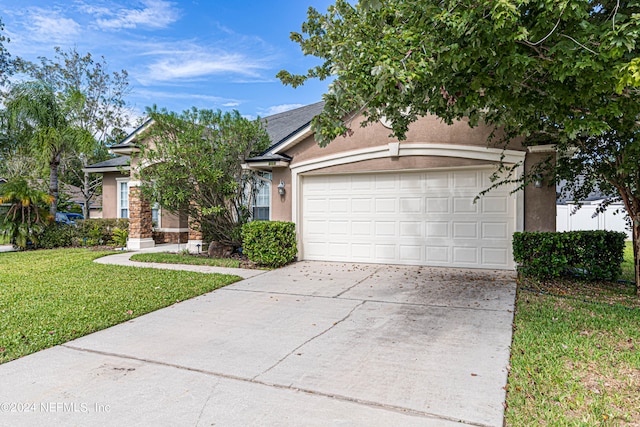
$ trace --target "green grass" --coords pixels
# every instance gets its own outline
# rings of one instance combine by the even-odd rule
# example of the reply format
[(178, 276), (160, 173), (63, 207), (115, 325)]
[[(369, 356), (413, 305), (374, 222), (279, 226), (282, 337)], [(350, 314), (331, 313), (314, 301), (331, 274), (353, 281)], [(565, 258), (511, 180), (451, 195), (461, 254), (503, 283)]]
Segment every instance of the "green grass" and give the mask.
[(9, 244), (9, 240), (10, 240), (9, 236), (3, 235), (5, 234), (0, 234), (0, 245)]
[(635, 279), (634, 271), (633, 252), (633, 246), (631, 241), (627, 241), (626, 244), (624, 254), (624, 260), (621, 266), (622, 268), (622, 274), (621, 279), (629, 281), (634, 281)]
[[(595, 426), (640, 425), (640, 300), (635, 294), (634, 286), (627, 283), (582, 282), (565, 280), (546, 283), (525, 282), (518, 287), (509, 379), (507, 395), (506, 424), (510, 426)], [(629, 245), (625, 257), (625, 263), (633, 263)]]
[(130, 256), (132, 261), (178, 264), (201, 265), (234, 268), (240, 268), (240, 260), (223, 258), (219, 259), (213, 258), (209, 258), (202, 256), (187, 255), (167, 253), (140, 253)]
[(240, 280), (237, 276), (95, 264), (93, 260), (111, 252), (94, 252), (84, 249), (61, 249), (25, 252), (0, 253), (0, 364), (5, 362), (56, 345), (128, 320), (141, 315), (205, 293)]

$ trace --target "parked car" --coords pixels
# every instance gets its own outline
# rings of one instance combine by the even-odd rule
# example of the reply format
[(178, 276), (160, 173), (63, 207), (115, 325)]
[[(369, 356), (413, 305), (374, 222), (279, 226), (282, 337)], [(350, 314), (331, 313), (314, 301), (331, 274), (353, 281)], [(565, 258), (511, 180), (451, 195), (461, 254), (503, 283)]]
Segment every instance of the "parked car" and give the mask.
[(82, 220), (84, 219), (83, 215), (77, 213), (63, 212), (56, 212), (56, 222), (68, 224), (73, 225), (75, 225), (77, 220)]

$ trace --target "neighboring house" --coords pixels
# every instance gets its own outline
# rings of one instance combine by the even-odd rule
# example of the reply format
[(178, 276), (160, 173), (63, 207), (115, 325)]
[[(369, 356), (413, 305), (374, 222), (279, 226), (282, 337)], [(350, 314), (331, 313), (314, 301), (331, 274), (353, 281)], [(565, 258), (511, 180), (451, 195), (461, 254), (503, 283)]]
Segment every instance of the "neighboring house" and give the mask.
[[(558, 196), (557, 203), (556, 230), (562, 232), (566, 231), (587, 230), (605, 230), (622, 232), (626, 233), (628, 240), (632, 240), (632, 234), (628, 224), (628, 217), (623, 203), (619, 201), (608, 206), (604, 212), (599, 211), (600, 204), (607, 200), (609, 196), (599, 191), (592, 192), (586, 199), (577, 201), (574, 198), (572, 194), (564, 194), (563, 189), (567, 182), (564, 180), (557, 185), (557, 192)], [(579, 177), (576, 179), (583, 179)]]
[[(462, 120), (450, 126), (433, 116), (424, 117), (411, 125), (406, 140), (401, 142), (388, 136), (392, 131), (381, 122), (362, 128), (358, 124), (361, 118), (354, 119), (353, 135), (344, 138), (340, 137), (324, 148), (318, 147), (310, 127), (311, 119), (322, 110), (323, 104), (317, 103), (265, 118), (273, 145), (267, 151), (246, 161), (245, 169), (255, 171), (271, 181), (252, 208), (255, 218), (296, 222), (297, 228), (299, 259), (312, 260), (504, 269), (514, 269), (511, 245), (513, 231), (555, 231), (555, 189), (547, 187), (536, 188), (532, 185), (512, 194), (513, 187), (503, 186), (474, 201), (477, 195), (491, 184), (490, 178), (501, 159), (508, 164), (519, 164), (518, 175), (554, 150), (549, 146), (525, 147), (518, 141), (512, 141), (507, 148), (486, 148), (491, 129), (485, 126), (471, 128)], [(153, 245), (149, 206), (139, 198), (138, 183), (129, 178), (130, 249)], [(120, 144), (112, 148), (115, 153), (132, 156), (131, 167), (136, 168), (137, 138), (150, 123), (146, 123)], [(195, 249), (203, 237), (192, 230), (189, 234), (189, 247)], [(109, 197), (104, 189), (103, 208), (106, 216)]]

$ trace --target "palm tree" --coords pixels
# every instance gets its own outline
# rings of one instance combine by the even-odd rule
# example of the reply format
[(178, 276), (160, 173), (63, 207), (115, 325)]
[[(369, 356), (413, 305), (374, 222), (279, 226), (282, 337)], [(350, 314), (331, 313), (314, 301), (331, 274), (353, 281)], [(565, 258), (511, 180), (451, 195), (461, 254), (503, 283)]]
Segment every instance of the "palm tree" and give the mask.
[(70, 94), (63, 98), (57, 95), (50, 86), (41, 81), (35, 81), (16, 84), (10, 89), (5, 102), (5, 109), (8, 131), (14, 141), (19, 144), (23, 144), (32, 155), (45, 161), (49, 167), (49, 193), (51, 197), (50, 214), (55, 217), (59, 198), (58, 193), (58, 171), (63, 154), (91, 142), (92, 136), (86, 131), (72, 124), (70, 118), (74, 105), (83, 101), (81, 94)]
[(35, 244), (39, 235), (43, 230), (45, 224), (46, 206), (51, 202), (51, 198), (47, 193), (31, 188), (25, 179), (21, 178), (17, 178), (2, 185), (0, 189), (0, 204), (9, 204), (10, 206), (4, 216), (0, 217), (0, 232), (5, 235), (9, 236), (10, 242), (21, 249), (25, 249), (29, 242)]

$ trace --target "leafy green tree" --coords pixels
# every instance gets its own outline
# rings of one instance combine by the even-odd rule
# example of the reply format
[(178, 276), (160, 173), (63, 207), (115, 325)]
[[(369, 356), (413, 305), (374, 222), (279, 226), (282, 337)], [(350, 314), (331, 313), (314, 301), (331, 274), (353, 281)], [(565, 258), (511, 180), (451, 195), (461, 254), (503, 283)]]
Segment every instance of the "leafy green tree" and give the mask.
[(9, 204), (10, 206), (7, 211), (0, 219), (0, 229), (3, 234), (9, 237), (12, 244), (21, 249), (26, 249), (29, 244), (37, 244), (38, 236), (43, 232), (46, 221), (47, 212), (46, 207), (52, 200), (47, 193), (31, 188), (26, 180), (22, 178), (18, 178), (10, 181), (0, 186), (0, 204)]
[[(555, 144), (561, 159), (571, 158), (576, 149), (580, 150), (579, 160), (596, 166), (604, 156), (615, 166), (616, 160), (615, 148), (622, 143), (627, 153), (637, 153), (640, 142), (636, 139), (640, 109), (638, 98), (640, 82), (640, 1), (505, 0), (501, 1), (462, 0), (363, 0), (354, 5), (344, 0), (337, 0), (323, 15), (311, 7), (301, 33), (292, 33), (291, 38), (300, 44), (303, 53), (321, 58), (322, 63), (299, 76), (282, 70), (277, 76), (285, 83), (298, 86), (310, 78), (331, 79), (324, 110), (312, 123), (316, 137), (323, 146), (351, 130), (353, 120), (360, 112), (365, 116), (362, 126), (385, 117), (393, 123), (393, 135), (403, 140), (410, 123), (427, 114), (435, 114), (448, 122), (467, 116), (472, 126), (482, 122), (504, 128), (506, 139), (491, 141), (496, 144), (516, 135), (526, 137), (525, 144)], [(623, 168), (631, 173), (612, 176), (612, 168), (585, 168), (590, 175), (585, 181), (616, 188), (632, 221), (636, 267), (636, 283), (640, 282), (640, 196), (637, 179), (638, 164), (625, 160)], [(571, 179), (575, 194), (581, 192), (582, 182)], [(556, 174), (550, 161), (546, 166), (551, 178)], [(571, 171), (561, 162), (559, 170)], [(611, 135), (615, 135), (618, 142), (612, 143)]]
[[(8, 76), (13, 72), (14, 66), (11, 56), (4, 44), (10, 42), (10, 39), (4, 35), (0, 34), (0, 84), (4, 84)], [(4, 31), (4, 24), (0, 18), (0, 33)]]
[(141, 146), (141, 157), (147, 166), (138, 172), (138, 177), (142, 182), (142, 191), (145, 196), (170, 212), (181, 214), (187, 213), (201, 228), (206, 237), (227, 245), (240, 246), (240, 228), (250, 217), (249, 205), (255, 193), (246, 189), (257, 188), (257, 179), (253, 174), (245, 172), (241, 166), (245, 159), (269, 148), (269, 138), (260, 121), (243, 118), (238, 111), (228, 112), (192, 109), (179, 114), (155, 108), (148, 109), (148, 116), (153, 122), (146, 134), (147, 143)]
[(110, 72), (105, 57), (96, 59), (89, 53), (82, 55), (75, 48), (65, 51), (56, 46), (54, 59), (40, 58), (39, 64), (17, 59), (17, 65), (21, 71), (26, 73), (35, 79), (44, 82), (53, 89), (60, 101), (67, 106), (67, 121), (75, 127), (82, 129), (93, 137), (93, 143), (76, 146), (61, 159), (65, 172), (65, 181), (80, 188), (84, 199), (84, 216), (89, 219), (89, 208), (90, 202), (100, 188), (101, 177), (82, 171), (90, 164), (108, 159), (108, 145), (119, 141), (126, 136), (125, 129), (130, 125), (129, 112), (125, 99), (130, 92), (127, 70)]
[(81, 95), (77, 93), (62, 102), (56, 95), (52, 88), (45, 83), (38, 81), (17, 84), (12, 86), (5, 100), (5, 114), (7, 118), (7, 130), (11, 140), (27, 149), (30, 154), (43, 160), (49, 166), (49, 195), (51, 196), (50, 211), (51, 216), (55, 217), (59, 196), (59, 180), (58, 173), (61, 160), (64, 154), (73, 150), (80, 150), (92, 143), (93, 139), (91, 135), (83, 129), (73, 125), (68, 118), (74, 103), (83, 102)]

